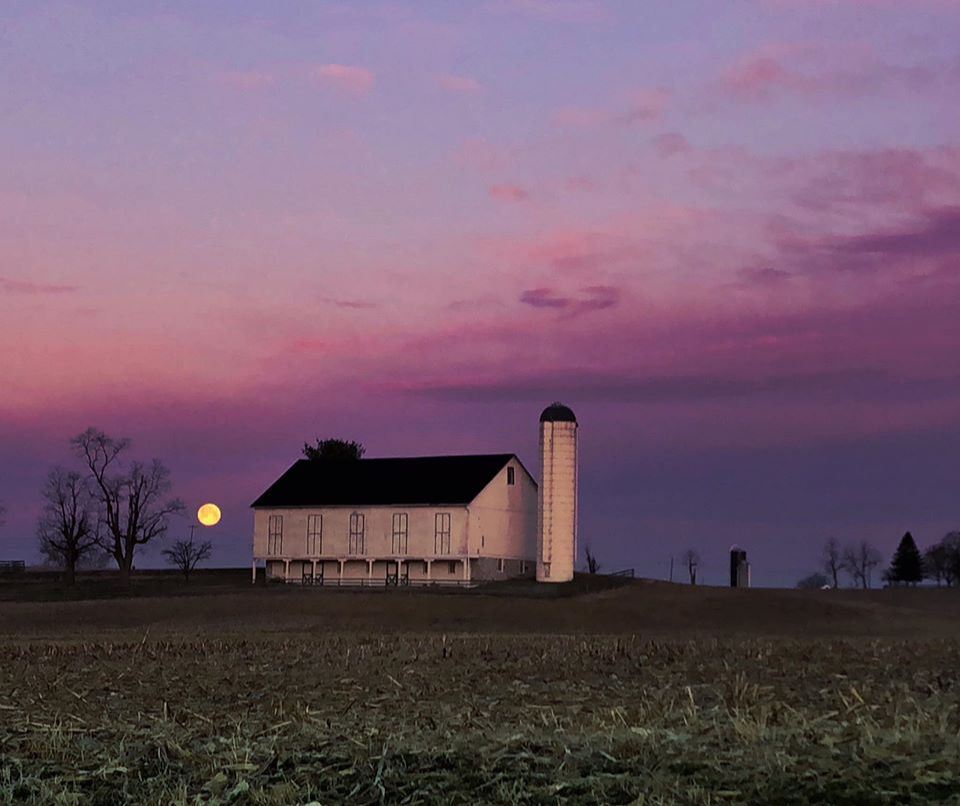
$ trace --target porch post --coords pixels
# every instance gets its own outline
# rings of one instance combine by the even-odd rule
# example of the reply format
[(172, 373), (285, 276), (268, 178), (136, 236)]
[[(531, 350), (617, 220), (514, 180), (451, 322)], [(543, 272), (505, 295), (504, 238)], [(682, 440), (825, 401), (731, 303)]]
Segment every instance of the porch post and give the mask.
[(284, 581), (285, 583), (289, 581), (289, 566), (290, 562), (288, 559), (284, 561)]
[(342, 586), (342, 582), (344, 570), (344, 565), (345, 561), (342, 559), (338, 559), (338, 586)]
[(432, 581), (432, 564), (433, 560), (426, 560), (427, 570), (427, 580), (428, 582)]
[(252, 579), (251, 581), (253, 585), (256, 583), (256, 572), (257, 568), (256, 559), (252, 559)]

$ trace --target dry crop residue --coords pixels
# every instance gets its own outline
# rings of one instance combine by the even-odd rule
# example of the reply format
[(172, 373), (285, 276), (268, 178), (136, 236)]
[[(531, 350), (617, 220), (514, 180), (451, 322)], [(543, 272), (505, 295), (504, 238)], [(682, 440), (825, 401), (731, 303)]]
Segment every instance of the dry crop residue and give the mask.
[(0, 803), (484, 803), (793, 803), (940, 802), (960, 794), (960, 642), (736, 640), (660, 641), (598, 636), (347, 636), (326, 634), (306, 640), (151, 640), (0, 646)]

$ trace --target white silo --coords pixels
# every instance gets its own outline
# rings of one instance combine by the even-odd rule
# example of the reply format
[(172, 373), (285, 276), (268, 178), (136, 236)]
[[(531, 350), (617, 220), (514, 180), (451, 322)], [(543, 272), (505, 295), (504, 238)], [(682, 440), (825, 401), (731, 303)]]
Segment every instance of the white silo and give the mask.
[(573, 578), (577, 549), (578, 470), (577, 421), (571, 409), (559, 403), (553, 403), (544, 410), (540, 417), (539, 447), (540, 461), (540, 483), (538, 491), (538, 534), (536, 577), (538, 582), (566, 582)]

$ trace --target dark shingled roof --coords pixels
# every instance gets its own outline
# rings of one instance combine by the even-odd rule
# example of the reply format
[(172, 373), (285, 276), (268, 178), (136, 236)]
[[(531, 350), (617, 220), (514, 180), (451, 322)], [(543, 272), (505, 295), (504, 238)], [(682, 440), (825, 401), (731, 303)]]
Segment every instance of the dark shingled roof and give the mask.
[(253, 507), (320, 506), (437, 505), (465, 505), (472, 501), (514, 455), (510, 454), (476, 455), (365, 459), (350, 461), (298, 460), (253, 503)]

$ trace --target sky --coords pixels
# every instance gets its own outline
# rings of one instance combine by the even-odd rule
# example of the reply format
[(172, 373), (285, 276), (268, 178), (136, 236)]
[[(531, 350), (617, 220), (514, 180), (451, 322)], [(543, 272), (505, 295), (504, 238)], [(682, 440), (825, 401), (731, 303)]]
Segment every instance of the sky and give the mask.
[[(217, 565), (249, 562), (253, 499), (298, 457), (303, 441), (330, 435), (362, 441), (371, 456), (514, 451), (537, 476), (537, 417), (555, 399), (573, 407), (581, 425), (581, 541), (590, 542), (604, 567), (666, 577), (671, 555), (698, 549), (706, 583), (723, 583), (732, 542), (748, 550), (755, 585), (789, 585), (815, 569), (823, 540), (872, 541), (888, 558), (906, 529), (927, 546), (960, 522), (960, 0), (672, 0), (502, 0), (395, 2), (7, 0), (0, 6), (0, 468), (0, 558), (36, 559), (34, 532), (43, 478), (51, 465), (75, 465), (68, 440), (89, 426), (132, 439), (131, 458), (161, 458), (189, 512), (210, 499), (225, 515), (211, 531)], [(185, 536), (190, 517), (174, 522), (170, 537)]]

